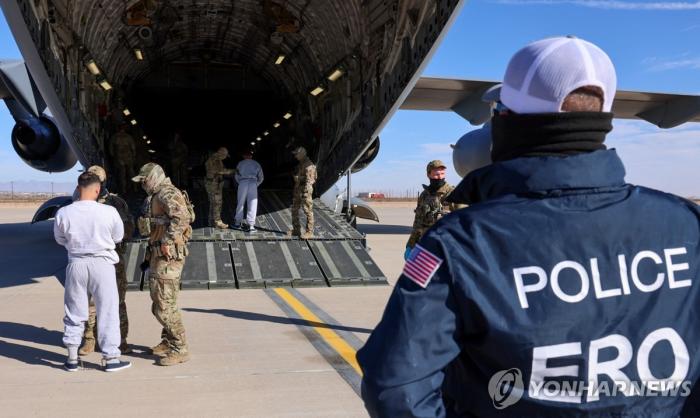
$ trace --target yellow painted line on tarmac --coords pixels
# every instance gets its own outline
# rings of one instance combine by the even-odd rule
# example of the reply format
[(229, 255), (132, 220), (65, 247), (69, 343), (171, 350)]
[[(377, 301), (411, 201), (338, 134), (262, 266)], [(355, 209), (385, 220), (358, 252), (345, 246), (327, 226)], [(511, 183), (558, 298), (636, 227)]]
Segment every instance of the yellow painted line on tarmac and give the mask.
[[(356, 359), (356, 351), (341, 337), (337, 333), (330, 329), (311, 325), (314, 329), (323, 339), (334, 350), (357, 372), (359, 376), (362, 376), (362, 372)], [(275, 288), (272, 290), (299, 315), (304, 319), (310, 322), (323, 323), (313, 312), (284, 288)]]

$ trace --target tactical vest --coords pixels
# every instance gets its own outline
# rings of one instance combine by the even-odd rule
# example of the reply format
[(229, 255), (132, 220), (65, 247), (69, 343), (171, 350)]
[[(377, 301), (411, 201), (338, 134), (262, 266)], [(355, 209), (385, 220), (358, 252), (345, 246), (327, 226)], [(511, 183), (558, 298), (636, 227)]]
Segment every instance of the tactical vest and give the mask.
[(449, 203), (445, 202), (446, 197), (452, 192), (453, 187), (449, 185), (445, 185), (432, 194), (426, 190), (428, 195), (424, 197), (423, 202), (424, 207), (421, 211), (424, 213), (423, 224), (428, 227), (432, 225), (445, 215), (451, 211), (451, 207)]
[[(186, 245), (192, 235), (192, 229), (190, 225), (194, 216), (194, 212), (193, 207), (186, 193), (183, 193), (178, 189), (171, 185), (166, 185), (151, 197), (148, 205), (147, 216), (139, 219), (139, 227), (141, 234), (150, 236), (148, 240), (150, 250), (159, 256), (163, 256), (160, 250), (160, 245), (164, 243), (167, 231), (171, 222), (166, 212), (165, 207), (161, 201), (161, 196), (167, 193), (179, 193), (185, 205), (185, 211), (191, 214), (188, 218), (188, 223), (181, 235), (173, 237), (173, 242), (170, 246), (170, 253), (174, 259), (183, 259), (189, 252)], [(142, 229), (146, 229), (146, 224), (148, 231)]]

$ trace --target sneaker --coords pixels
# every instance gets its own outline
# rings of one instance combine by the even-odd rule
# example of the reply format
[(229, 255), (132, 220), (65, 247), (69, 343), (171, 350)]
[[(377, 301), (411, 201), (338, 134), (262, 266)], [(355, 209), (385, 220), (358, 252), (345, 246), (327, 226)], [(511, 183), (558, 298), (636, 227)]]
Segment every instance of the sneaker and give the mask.
[(131, 362), (118, 360), (120, 361), (113, 363), (106, 363), (104, 367), (104, 371), (107, 372), (114, 372), (129, 368), (131, 367)]
[(96, 343), (95, 339), (85, 339), (82, 346), (79, 349), (78, 354), (82, 356), (84, 356), (94, 352), (95, 350)]
[(257, 230), (256, 229), (254, 226), (251, 226), (246, 229), (246, 232), (251, 233), (256, 233)]
[(241, 223), (234, 223), (232, 226), (232, 228), (238, 230), (242, 230), (242, 227)]
[(167, 356), (159, 358), (156, 363), (161, 366), (168, 366), (175, 365), (181, 363), (187, 362), (189, 359), (189, 354), (186, 352), (182, 353), (175, 351), (170, 351)]
[(170, 349), (169, 345), (167, 341), (163, 340), (157, 345), (151, 348), (151, 354), (159, 356), (163, 356), (167, 355), (170, 351)]
[(74, 372), (79, 370), (79, 361), (77, 360), (74, 362), (69, 361), (71, 360), (67, 360), (64, 364), (63, 366), (66, 371), (70, 372)]

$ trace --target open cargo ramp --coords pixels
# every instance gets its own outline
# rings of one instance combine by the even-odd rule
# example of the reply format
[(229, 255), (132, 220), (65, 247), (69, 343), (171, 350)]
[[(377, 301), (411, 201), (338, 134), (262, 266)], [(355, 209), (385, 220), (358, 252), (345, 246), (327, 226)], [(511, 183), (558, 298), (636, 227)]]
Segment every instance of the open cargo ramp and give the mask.
[[(221, 230), (201, 225), (206, 219), (208, 208), (202, 205), (196, 208), (198, 222), (195, 226), (192, 239), (188, 244), (189, 252), (181, 278), (181, 287), (205, 289), (226, 288), (262, 288), (286, 286), (297, 287), (349, 286), (356, 285), (379, 285), (387, 283), (386, 278), (371, 257), (365, 244), (365, 238), (340, 215), (330, 210), (318, 199), (314, 199), (314, 214), (315, 218), (314, 237), (307, 240), (287, 236), (287, 232), (291, 227), (291, 193), (280, 191), (260, 191), (256, 224), (257, 233), (252, 234), (233, 229)], [(135, 240), (127, 244), (126, 269), (130, 289), (148, 290), (147, 277), (143, 277), (139, 267), (145, 255), (146, 240)], [(236, 204), (230, 197), (233, 193), (225, 193), (223, 213), (231, 215)], [(232, 223), (225, 215), (224, 221)]]

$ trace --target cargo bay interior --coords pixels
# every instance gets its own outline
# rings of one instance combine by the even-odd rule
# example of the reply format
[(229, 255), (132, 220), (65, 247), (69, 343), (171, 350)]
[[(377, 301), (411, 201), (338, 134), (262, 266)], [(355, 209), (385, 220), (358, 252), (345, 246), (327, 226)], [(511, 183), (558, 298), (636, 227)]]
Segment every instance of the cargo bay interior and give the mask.
[(283, 139), (260, 146), (259, 159), (276, 170), (294, 165), (288, 150), (291, 142), (308, 146), (319, 170), (319, 192), (328, 189), (366, 149), (386, 121), (402, 92), (423, 62), (460, 1), (456, 0), (357, 0), (337, 1), (303, 0), (17, 0), (48, 73), (72, 123), (81, 162), (92, 164), (110, 160), (104, 151), (120, 119), (137, 124), (132, 127), (142, 148), (140, 158), (167, 160), (167, 143), (176, 125), (183, 124), (193, 149), (208, 148), (224, 138), (236, 147), (251, 143), (279, 122), (280, 129), (273, 133)]
[[(18, 0), (47, 69), (71, 121), (82, 163), (111, 165), (113, 157), (106, 150), (119, 125), (126, 123), (137, 144), (135, 168), (152, 159), (168, 169), (170, 144), (176, 131), (181, 133), (189, 149), (187, 163), (192, 173), (187, 188), (193, 194), (198, 220), (190, 247), (193, 257), (183, 276), (183, 286), (206, 287), (263, 287), (276, 283), (299, 285), (327, 285), (384, 282), (383, 276), (364, 249), (362, 236), (338, 215), (317, 202), (314, 240), (287, 240), (284, 233), (291, 225), (291, 172), (296, 163), (289, 152), (297, 145), (305, 145), (318, 168), (317, 195), (330, 188), (359, 159), (364, 168), (377, 153), (378, 141), (373, 141), (450, 18), (459, 0), (356, 0), (338, 1), (304, 0)], [(259, 233), (252, 237), (239, 231), (210, 229), (206, 224), (208, 202), (196, 179), (203, 177), (203, 163), (210, 152), (223, 145), (234, 155), (252, 146), (265, 172), (266, 180), (259, 207)], [(136, 266), (145, 245), (137, 239), (130, 246), (127, 268), (132, 288), (144, 284)], [(225, 221), (231, 221), (234, 193), (224, 193)], [(232, 166), (238, 159), (232, 158), (225, 163)]]

